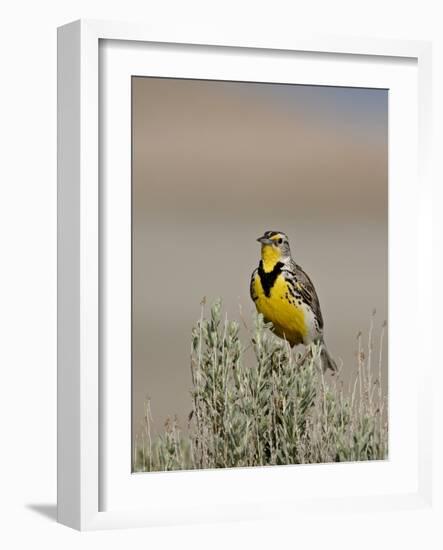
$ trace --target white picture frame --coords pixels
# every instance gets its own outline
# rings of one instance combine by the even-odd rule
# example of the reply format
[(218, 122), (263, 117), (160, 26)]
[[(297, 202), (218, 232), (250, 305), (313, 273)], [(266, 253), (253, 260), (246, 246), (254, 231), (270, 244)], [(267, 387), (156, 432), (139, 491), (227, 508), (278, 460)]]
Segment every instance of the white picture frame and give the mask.
[[(104, 85), (126, 79), (120, 95), (106, 96), (106, 104), (125, 106), (127, 77), (138, 63), (146, 63), (146, 52), (139, 44), (155, 45), (156, 54), (148, 53), (154, 76), (207, 75), (221, 79), (224, 61), (214, 66), (212, 56), (222, 53), (230, 58), (230, 70), (238, 70), (237, 78), (253, 79), (256, 73), (248, 73), (239, 60), (261, 54), (259, 72), (267, 55), (286, 55), (301, 52), (314, 56), (340, 57), (345, 72), (359, 60), (367, 67), (353, 76), (372, 71), (371, 82), (387, 82), (398, 61), (410, 60), (415, 70), (398, 71), (398, 81), (391, 86), (405, 86), (403, 110), (409, 106), (418, 116), (404, 122), (412, 133), (400, 138), (400, 109), (392, 122), (394, 137), (390, 136), (390, 155), (400, 161), (390, 166), (390, 179), (404, 182), (403, 204), (399, 202), (400, 194), (393, 195), (395, 227), (389, 226), (395, 243), (400, 243), (400, 231), (409, 240), (413, 260), (420, 266), (411, 276), (412, 300), (418, 319), (431, 314), (431, 288), (423, 284), (430, 276), (431, 240), (431, 181), (429, 174), (431, 44), (418, 42), (304, 36), (269, 40), (247, 36), (237, 38), (177, 35), (161, 36), (142, 25), (95, 21), (78, 21), (61, 27), (58, 32), (58, 347), (58, 521), (80, 530), (269, 517), (269, 503), (277, 516), (333, 507), (344, 513), (356, 507), (364, 511), (409, 508), (424, 509), (432, 506), (432, 478), (430, 372), (433, 357), (431, 344), (424, 352), (423, 368), (413, 377), (405, 377), (401, 393), (415, 404), (406, 407), (395, 385), (390, 398), (398, 401), (398, 410), (410, 415), (410, 426), (415, 427), (407, 463), (400, 456), (404, 438), (395, 417), (390, 419), (393, 430), (390, 448), (395, 450), (387, 463), (323, 465), (301, 471), (295, 467), (262, 468), (138, 475), (126, 470), (124, 455), (119, 455), (118, 437), (126, 439), (129, 423), (115, 420), (115, 438), (110, 444), (105, 420), (110, 415), (106, 403), (117, 398), (116, 391), (124, 391), (127, 380), (110, 376), (104, 385), (101, 340), (107, 313), (102, 305), (109, 299), (109, 281), (101, 284), (114, 259), (127, 256), (128, 248), (115, 246), (120, 256), (106, 256), (106, 239), (116, 239), (115, 231), (127, 231), (130, 220), (118, 205), (125, 204), (125, 197), (103, 193), (100, 169), (103, 153), (103, 115), (107, 114), (99, 92), (100, 77)], [(128, 177), (127, 118), (113, 124), (124, 141), (113, 144), (125, 158), (121, 181)], [(175, 57), (192, 46), (192, 59), (180, 61), (180, 69), (167, 63), (176, 63), (172, 57), (162, 56), (162, 45), (174, 45)], [(399, 345), (395, 353), (395, 330), (389, 329), (393, 342), (390, 363), (401, 360), (406, 372), (412, 372), (414, 357), (403, 357)], [(397, 247), (398, 254), (390, 257), (391, 277), (397, 277), (406, 258), (404, 248)], [(116, 356), (127, 357), (128, 326), (115, 326), (116, 334), (122, 333), (123, 347), (114, 349)], [(300, 495), (289, 496), (284, 489), (290, 479), (296, 481)], [(148, 484), (155, 497), (150, 505), (139, 504)], [(390, 317), (402, 322), (394, 291)], [(128, 414), (129, 393), (121, 398), (121, 418)], [(116, 272), (121, 282), (127, 281), (129, 264)], [(378, 77), (377, 59), (392, 64)], [(179, 496), (188, 494), (192, 487), (203, 504)], [(340, 82), (326, 72), (323, 84), (336, 84)], [(116, 45), (113, 51), (100, 52), (105, 41)], [(408, 225), (409, 214), (419, 201), (414, 222)], [(101, 64), (115, 67), (103, 78)], [(211, 500), (210, 487), (217, 487), (217, 499)], [(366, 489), (354, 490), (365, 477)], [(116, 459), (108, 463), (105, 455), (111, 453)], [(232, 487), (238, 487), (241, 496), (233, 494)], [(127, 313), (127, 301), (120, 306)], [(102, 488), (114, 483), (112, 490)]]

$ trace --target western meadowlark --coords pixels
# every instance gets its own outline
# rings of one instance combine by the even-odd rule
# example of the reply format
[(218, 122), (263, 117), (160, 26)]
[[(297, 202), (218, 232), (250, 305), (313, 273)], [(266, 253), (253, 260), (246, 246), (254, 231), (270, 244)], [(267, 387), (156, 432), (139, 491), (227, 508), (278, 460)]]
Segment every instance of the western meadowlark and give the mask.
[(261, 259), (251, 278), (250, 293), (258, 311), (263, 314), (265, 320), (272, 323), (274, 333), (280, 337), (286, 339), (291, 346), (301, 344), (308, 345), (313, 342), (321, 344), (321, 359), (324, 370), (329, 368), (333, 371), (337, 371), (337, 366), (327, 350), (323, 336), (323, 329), (324, 325), (318, 297), (313, 284), (308, 276), (292, 258), (288, 238), (282, 231), (266, 231), (263, 236), (257, 239), (261, 244)]

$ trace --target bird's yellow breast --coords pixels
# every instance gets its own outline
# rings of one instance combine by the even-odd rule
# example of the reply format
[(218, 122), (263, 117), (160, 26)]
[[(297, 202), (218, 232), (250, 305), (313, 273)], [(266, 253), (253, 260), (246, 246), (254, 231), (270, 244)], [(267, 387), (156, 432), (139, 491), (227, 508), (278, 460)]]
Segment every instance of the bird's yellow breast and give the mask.
[(257, 310), (262, 313), (265, 319), (273, 323), (276, 334), (287, 339), (291, 345), (302, 343), (309, 329), (304, 308), (289, 292), (287, 283), (283, 276), (279, 274), (274, 283), (270, 291), (270, 295), (266, 296), (261, 283), (260, 276), (257, 274), (254, 279), (254, 289), (257, 296), (256, 305)]

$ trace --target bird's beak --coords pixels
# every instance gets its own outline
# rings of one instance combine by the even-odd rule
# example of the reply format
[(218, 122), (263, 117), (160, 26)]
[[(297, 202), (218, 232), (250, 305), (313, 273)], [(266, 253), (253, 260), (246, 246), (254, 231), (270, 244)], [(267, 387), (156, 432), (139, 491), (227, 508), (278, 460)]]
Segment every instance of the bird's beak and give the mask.
[(271, 239), (267, 238), (264, 236), (257, 238), (257, 241), (264, 245), (268, 245), (273, 244), (273, 241)]

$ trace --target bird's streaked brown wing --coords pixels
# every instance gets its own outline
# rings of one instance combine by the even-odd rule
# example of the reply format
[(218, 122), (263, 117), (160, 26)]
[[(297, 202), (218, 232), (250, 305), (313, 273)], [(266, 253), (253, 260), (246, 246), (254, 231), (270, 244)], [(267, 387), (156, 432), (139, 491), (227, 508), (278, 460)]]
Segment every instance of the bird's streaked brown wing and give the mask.
[(299, 294), (305, 302), (312, 310), (317, 320), (319, 328), (323, 329), (323, 320), (319, 300), (313, 284), (308, 275), (303, 270), (303, 269), (292, 260), (281, 270), (291, 290), (295, 295)]
[(256, 268), (253, 272), (251, 277), (250, 284), (250, 296), (255, 303), (258, 297), (255, 291), (254, 281), (256, 276), (258, 272), (258, 268)]

